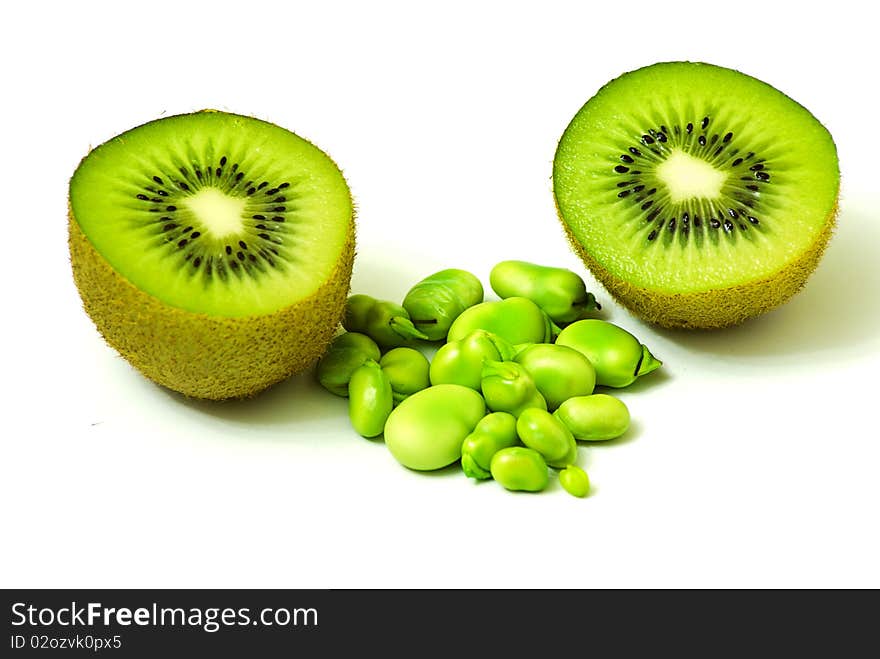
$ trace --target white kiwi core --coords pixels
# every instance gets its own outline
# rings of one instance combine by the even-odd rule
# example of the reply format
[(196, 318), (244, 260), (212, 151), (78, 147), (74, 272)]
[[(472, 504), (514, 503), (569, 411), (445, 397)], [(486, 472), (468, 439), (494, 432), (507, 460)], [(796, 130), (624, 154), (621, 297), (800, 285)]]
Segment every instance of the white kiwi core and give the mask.
[(204, 226), (206, 230), (216, 238), (222, 239), (229, 235), (241, 233), (244, 227), (243, 216), (246, 204), (246, 197), (232, 197), (216, 188), (206, 187), (186, 199), (185, 204)]
[(693, 156), (680, 149), (676, 149), (656, 168), (656, 175), (667, 187), (672, 203), (693, 199), (715, 199), (721, 196), (722, 188), (727, 178), (727, 173), (718, 170), (702, 159)]

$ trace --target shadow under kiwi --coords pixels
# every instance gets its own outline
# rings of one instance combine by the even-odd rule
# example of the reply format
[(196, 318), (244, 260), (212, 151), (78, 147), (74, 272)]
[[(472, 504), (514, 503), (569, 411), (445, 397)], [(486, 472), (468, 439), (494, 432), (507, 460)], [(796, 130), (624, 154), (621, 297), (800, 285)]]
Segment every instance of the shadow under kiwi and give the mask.
[(756, 360), (790, 360), (809, 355), (811, 360), (827, 363), (842, 359), (851, 359), (880, 348), (880, 294), (880, 223), (863, 210), (855, 209), (841, 211), (834, 234), (819, 265), (802, 290), (781, 307), (739, 325), (719, 330), (680, 330), (654, 329), (658, 334), (692, 351), (706, 353), (724, 358)]
[(167, 395), (182, 405), (196, 412), (243, 426), (266, 425), (289, 425), (294, 429), (296, 424), (324, 418), (348, 417), (348, 401), (327, 391), (316, 382), (313, 368), (274, 385), (251, 398), (213, 401), (189, 398), (175, 392), (162, 388)]
[(404, 259), (386, 251), (381, 253), (377, 250), (368, 248), (365, 252), (358, 251), (357, 257), (354, 263), (351, 287), (351, 294), (363, 293), (378, 299), (386, 300), (400, 304), (409, 288), (419, 280), (432, 273), (414, 274), (411, 267), (401, 266)]

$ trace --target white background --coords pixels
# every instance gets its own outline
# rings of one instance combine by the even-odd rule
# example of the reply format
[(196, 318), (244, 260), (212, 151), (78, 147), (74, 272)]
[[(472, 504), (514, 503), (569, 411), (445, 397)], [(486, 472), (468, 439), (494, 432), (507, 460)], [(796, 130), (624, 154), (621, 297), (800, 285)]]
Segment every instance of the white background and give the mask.
[[(0, 30), (3, 210), (3, 435), (0, 468), (0, 587), (880, 587), (878, 514), (880, 454), (875, 383), (880, 372), (880, 195), (877, 183), (877, 34), (858, 4), (662, 2), (566, 3), (411, 3), (152, 2), (146, 3), (23, 3), (7, 6)], [(665, 362), (664, 368), (621, 394), (635, 420), (622, 440), (580, 450), (595, 487), (592, 497), (575, 500), (554, 483), (541, 495), (514, 495), (491, 482), (475, 484), (454, 468), (430, 476), (405, 470), (378, 441), (363, 440), (350, 429), (345, 400), (328, 395), (306, 375), (281, 384), (248, 403), (191, 403), (148, 382), (104, 344), (81, 308), (66, 254), (66, 182), (87, 149), (140, 122), (207, 107), (260, 116), (318, 143), (341, 165), (358, 204), (358, 248), (352, 290), (399, 301), (412, 283), (441, 267), (467, 267), (485, 281), (494, 262), (512, 257), (576, 269), (606, 304), (608, 318), (633, 332)], [(785, 307), (735, 329), (708, 333), (667, 332), (644, 325), (611, 301), (571, 254), (554, 213), (550, 177), (555, 144), (573, 114), (602, 84), (629, 69), (671, 59), (700, 60), (737, 68), (775, 85), (813, 111), (837, 141), (843, 175), (839, 228), (808, 287)]]

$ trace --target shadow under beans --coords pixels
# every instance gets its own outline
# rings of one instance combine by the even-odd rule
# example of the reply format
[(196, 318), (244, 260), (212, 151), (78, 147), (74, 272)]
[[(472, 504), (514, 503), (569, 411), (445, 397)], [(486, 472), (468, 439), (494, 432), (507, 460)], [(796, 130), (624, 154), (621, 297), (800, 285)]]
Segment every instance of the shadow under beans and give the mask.
[(638, 394), (644, 392), (656, 391), (663, 388), (675, 379), (670, 372), (670, 367), (665, 363), (660, 368), (645, 375), (640, 376), (632, 383), (623, 388), (618, 388), (601, 385), (597, 385), (593, 393), (598, 394), (607, 394), (618, 398), (622, 394)]
[(845, 212), (839, 216), (836, 230), (818, 267), (808, 280), (803, 290), (781, 307), (737, 326), (718, 330), (655, 330), (658, 334), (691, 350), (738, 359), (769, 360), (787, 360), (809, 354), (811, 359), (826, 362), (857, 357), (880, 348), (880, 223), (862, 211)]
[(456, 461), (446, 466), (439, 469), (429, 470), (424, 471), (420, 470), (410, 469), (403, 467), (413, 474), (420, 477), (439, 478), (462, 477), (464, 476), (460, 461), (456, 459)]
[(590, 449), (598, 448), (613, 447), (631, 443), (636, 440), (642, 435), (644, 430), (640, 421), (636, 420), (631, 420), (629, 428), (621, 435), (615, 438), (607, 440), (579, 441), (577, 446)]

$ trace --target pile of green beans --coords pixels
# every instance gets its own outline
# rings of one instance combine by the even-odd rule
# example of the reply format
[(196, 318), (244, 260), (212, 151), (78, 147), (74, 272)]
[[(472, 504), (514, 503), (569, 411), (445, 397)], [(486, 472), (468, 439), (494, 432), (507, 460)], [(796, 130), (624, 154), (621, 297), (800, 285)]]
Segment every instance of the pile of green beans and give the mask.
[[(510, 491), (537, 492), (545, 490), (555, 472), (560, 486), (575, 497), (588, 496), (591, 480), (578, 463), (580, 442), (604, 442), (624, 435), (630, 427), (630, 412), (622, 400), (595, 387), (624, 388), (663, 365), (636, 337), (614, 323), (588, 316), (601, 308), (579, 275), (569, 270), (513, 260), (497, 263), (490, 273), (491, 289), (502, 299), (485, 301), (482, 282), (468, 270), (446, 269), (424, 278), (412, 287), (401, 304), (360, 294), (349, 297), (341, 333), (332, 342), (315, 369), (317, 381), (331, 393), (348, 398), (350, 425), (365, 438), (383, 437), (385, 445), (400, 464), (415, 471), (437, 470), (458, 463), (466, 476), (477, 481), (493, 480)], [(436, 347), (431, 361), (425, 354)]]

